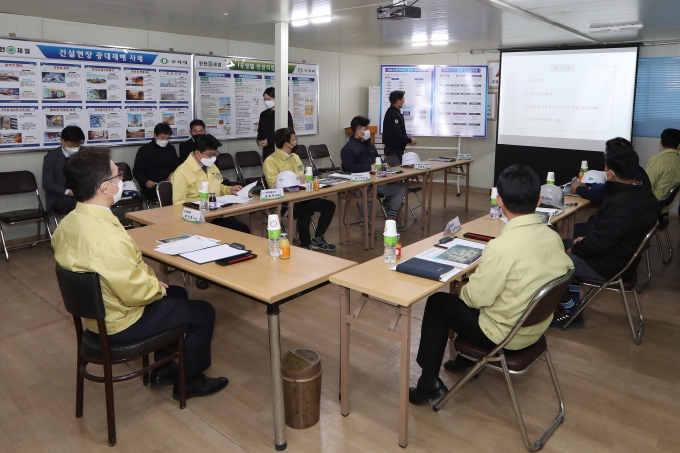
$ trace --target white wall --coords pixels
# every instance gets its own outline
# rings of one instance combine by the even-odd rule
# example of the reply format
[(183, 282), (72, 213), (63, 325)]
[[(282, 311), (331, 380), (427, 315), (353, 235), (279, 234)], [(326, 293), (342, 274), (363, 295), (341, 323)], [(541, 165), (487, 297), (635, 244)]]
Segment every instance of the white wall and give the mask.
[[(142, 49), (166, 50), (172, 48), (177, 52), (200, 53), (212, 52), (216, 55), (238, 56), (274, 60), (274, 46), (251, 43), (95, 25), (16, 15), (0, 14), (0, 34), (16, 33), (17, 38), (72, 42), (95, 45), (114, 45), (134, 47)], [(353, 115), (368, 115), (368, 86), (379, 84), (379, 58), (373, 57), (290, 48), (290, 61), (313, 63), (318, 64), (320, 73), (319, 120), (319, 135), (300, 137), (300, 144), (308, 145), (323, 143), (328, 145), (334, 159), (338, 163), (340, 150), (345, 142), (344, 127), (348, 126)], [(30, 170), (35, 175), (42, 192), (41, 170), (44, 151), (0, 153), (0, 171)], [(34, 206), (35, 199), (28, 196), (0, 197), (0, 212)], [(260, 150), (253, 139), (224, 141), (221, 151)], [(112, 147), (114, 161), (125, 161), (132, 167), (138, 146)], [(35, 234), (35, 226), (5, 228), (6, 239), (25, 237)]]

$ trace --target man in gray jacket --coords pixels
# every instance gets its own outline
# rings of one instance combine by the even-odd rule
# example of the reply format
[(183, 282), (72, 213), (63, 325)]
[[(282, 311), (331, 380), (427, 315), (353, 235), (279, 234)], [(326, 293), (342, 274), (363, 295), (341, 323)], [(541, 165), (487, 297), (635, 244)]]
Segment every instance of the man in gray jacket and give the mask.
[(61, 133), (61, 146), (51, 150), (44, 156), (42, 175), (42, 183), (46, 196), (46, 209), (48, 212), (54, 209), (64, 212), (69, 212), (75, 209), (76, 201), (71, 190), (66, 187), (66, 181), (63, 170), (66, 160), (72, 155), (80, 149), (85, 138), (83, 131), (78, 126), (66, 126)]

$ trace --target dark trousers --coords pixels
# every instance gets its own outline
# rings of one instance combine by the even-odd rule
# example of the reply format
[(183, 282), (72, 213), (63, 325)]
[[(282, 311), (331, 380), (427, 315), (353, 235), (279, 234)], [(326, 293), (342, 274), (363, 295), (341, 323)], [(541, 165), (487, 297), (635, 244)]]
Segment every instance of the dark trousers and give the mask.
[[(185, 367), (187, 377), (195, 377), (211, 366), (211, 355), (210, 346), (212, 339), (215, 320), (215, 310), (209, 302), (198, 300), (189, 300), (186, 290), (179, 286), (170, 286), (165, 297), (146, 306), (142, 315), (133, 325), (122, 331), (108, 336), (110, 343), (125, 343), (139, 341), (152, 336), (184, 325), (188, 325), (188, 330), (185, 336)], [(161, 360), (170, 354), (164, 350), (157, 350), (154, 356), (155, 361)]]
[(318, 237), (323, 236), (332, 221), (336, 206), (331, 200), (320, 198), (295, 203), (294, 208), (294, 216), (297, 220), (297, 230), (301, 247), (311, 244), (311, 240), (310, 227), (312, 215), (316, 212), (320, 213), (315, 236)]
[(394, 155), (398, 157), (399, 161), (399, 163), (401, 163), (403, 154), (404, 154), (404, 149), (393, 148), (391, 147), (385, 146), (384, 149), (384, 155), (387, 156)]
[(574, 226), (574, 238), (583, 237), (587, 236), (588, 233), (593, 229), (594, 225), (594, 216), (591, 216), (586, 223), (579, 223)]
[(484, 334), (478, 323), (479, 310), (470, 307), (456, 295), (452, 294), (439, 292), (430, 296), (427, 301), (423, 318), (419, 348), (417, 356), (417, 362), (423, 370), (422, 375), (428, 377), (437, 377), (440, 369), (448, 339), (449, 328), (464, 339), (483, 348), (492, 349), (498, 346)]
[(75, 209), (77, 202), (74, 196), (65, 196), (60, 197), (56, 199), (53, 205), (53, 209), (62, 212), (69, 212)]
[(245, 224), (233, 217), (222, 217), (220, 218), (216, 218), (213, 222), (213, 224), (227, 228), (232, 229), (249, 234), (251, 232), (249, 227)]

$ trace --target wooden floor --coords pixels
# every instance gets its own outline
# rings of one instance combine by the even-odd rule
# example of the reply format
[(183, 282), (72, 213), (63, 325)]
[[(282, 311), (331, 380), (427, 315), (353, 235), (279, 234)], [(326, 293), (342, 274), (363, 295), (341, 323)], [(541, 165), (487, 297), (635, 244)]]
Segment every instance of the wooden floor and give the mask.
[[(655, 244), (651, 249), (653, 280), (640, 296), (646, 320), (642, 345), (634, 346), (619, 295), (601, 295), (585, 313), (585, 329), (564, 331), (548, 329), (548, 341), (566, 403), (566, 419), (544, 448), (544, 452), (676, 452), (680, 450), (680, 302), (680, 256), (664, 267)], [(75, 419), (75, 343), (73, 323), (63, 307), (54, 272), (54, 260), (49, 244), (43, 243), (33, 248), (12, 251), (10, 264), (0, 259), (0, 452), (108, 452), (103, 385), (85, 382), (85, 418)], [(274, 452), (266, 307), (214, 286), (195, 294), (212, 303), (218, 312), (212, 348), (213, 362), (209, 376), (226, 375), (231, 381), (226, 390), (215, 396), (189, 400), (185, 411), (172, 399), (170, 387), (154, 391), (143, 387), (140, 379), (114, 385), (119, 452)], [(320, 423), (307, 430), (287, 429), (289, 452), (402, 452), (397, 442), (399, 352), (397, 343), (353, 331), (351, 343), (352, 411), (346, 419), (340, 413), (338, 394), (339, 354), (339, 297), (333, 284), (283, 306), (281, 318), (282, 348), (310, 347), (320, 353), (324, 370)], [(490, 370), (468, 385), (436, 414), (429, 406), (411, 407), (409, 452), (525, 452), (503, 376)], [(531, 372), (514, 380), (530, 433), (533, 438), (556, 416), (557, 405), (545, 364), (540, 364)], [(404, 245), (442, 230), (447, 221), (458, 215), (463, 223), (488, 213), (488, 191), (472, 192), (469, 212), (462, 210), (463, 199), (449, 196), (449, 207), (442, 209), (440, 186), (434, 194), (432, 228), (423, 230), (413, 225), (402, 235)], [(364, 251), (358, 226), (352, 228), (352, 242), (338, 247), (337, 255), (360, 262), (379, 255), (382, 250)], [(415, 362), (424, 305), (422, 301), (413, 309), (411, 381), (413, 385), (421, 371)], [(375, 322), (385, 326), (389, 318), (381, 308), (366, 308)], [(680, 238), (679, 221), (673, 216), (670, 231), (674, 247)], [(450, 386), (458, 377), (442, 370), (441, 378)], [(337, 242), (337, 222), (326, 236), (332, 242)], [(171, 282), (180, 284), (181, 275), (171, 274)]]

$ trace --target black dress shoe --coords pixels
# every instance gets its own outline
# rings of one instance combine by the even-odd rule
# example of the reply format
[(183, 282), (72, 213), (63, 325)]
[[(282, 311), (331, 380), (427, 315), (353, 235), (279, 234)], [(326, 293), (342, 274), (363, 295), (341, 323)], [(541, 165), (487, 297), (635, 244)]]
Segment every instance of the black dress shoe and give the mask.
[(475, 362), (466, 358), (458, 356), (455, 360), (450, 360), (444, 363), (444, 367), (446, 371), (457, 373), (458, 372), (466, 371), (475, 364)]
[(409, 390), (409, 402), (413, 404), (418, 405), (425, 403), (431, 400), (437, 400), (444, 396), (449, 391), (442, 381), (439, 377), (425, 381), (421, 375), (416, 388), (412, 386)]
[[(226, 377), (210, 378), (201, 373), (201, 374), (194, 378), (191, 382), (187, 381), (186, 388), (186, 398), (188, 399), (192, 397), (202, 397), (212, 395), (222, 390), (230, 383)], [(175, 400), (179, 400), (179, 383), (175, 382), (173, 389), (173, 397)]]
[(156, 389), (161, 388), (168, 385), (174, 384), (178, 378), (179, 374), (179, 367), (177, 363), (173, 361), (163, 366), (158, 368), (151, 371), (150, 376), (150, 385), (152, 389)]
[[(566, 309), (558, 309), (554, 314), (553, 320), (550, 324), (550, 327), (557, 328), (561, 328), (574, 316), (574, 312)], [(583, 313), (580, 313), (572, 322), (568, 327), (569, 328), (580, 329), (584, 327)]]

